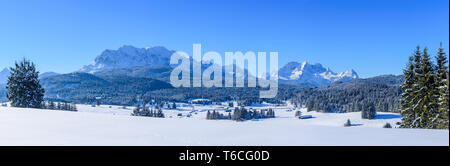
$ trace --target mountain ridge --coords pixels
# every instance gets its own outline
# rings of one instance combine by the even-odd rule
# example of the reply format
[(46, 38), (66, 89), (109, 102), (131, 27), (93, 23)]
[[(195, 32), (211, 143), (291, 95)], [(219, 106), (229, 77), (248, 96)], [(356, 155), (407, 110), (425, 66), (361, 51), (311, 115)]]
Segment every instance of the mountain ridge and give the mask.
[(165, 48), (166, 47), (159, 46), (143, 48), (137, 48), (133, 46), (129, 45), (125, 45), (115, 50), (107, 49), (98, 56), (95, 59), (91, 64), (83, 66), (78, 72), (94, 73), (100, 71), (107, 69), (116, 68), (120, 68), (134, 66), (152, 66), (156, 65), (165, 66), (169, 65), (170, 57), (174, 52)]
[[(84, 72), (93, 74), (98, 73), (102, 75), (120, 75), (135, 76), (158, 79), (167, 81), (170, 74), (170, 56), (176, 51), (171, 51), (164, 47), (160, 46), (143, 48), (139, 48), (129, 45), (125, 45), (115, 50), (107, 49), (95, 58), (94, 62), (88, 65), (83, 66), (78, 72)], [(340, 81), (345, 82), (359, 78), (358, 74), (352, 69), (342, 72), (336, 73), (318, 63), (314, 64), (310, 64), (305, 61), (301, 63), (297, 62), (290, 62), (279, 69), (279, 77), (280, 83), (315, 86), (321, 86)], [(163, 74), (155, 73), (151, 68), (158, 66), (166, 66)], [(123, 73), (126, 71), (131, 73)]]
[(354, 80), (359, 78), (358, 74), (352, 69), (342, 72), (336, 73), (327, 67), (323, 67), (321, 63), (311, 64), (307, 63), (309, 62), (303, 61), (302, 63), (296, 62), (290, 62), (285, 65), (279, 69), (279, 75), (280, 81), (285, 83), (292, 84), (310, 84), (316, 86), (321, 86), (329, 84), (335, 82), (346, 82)]

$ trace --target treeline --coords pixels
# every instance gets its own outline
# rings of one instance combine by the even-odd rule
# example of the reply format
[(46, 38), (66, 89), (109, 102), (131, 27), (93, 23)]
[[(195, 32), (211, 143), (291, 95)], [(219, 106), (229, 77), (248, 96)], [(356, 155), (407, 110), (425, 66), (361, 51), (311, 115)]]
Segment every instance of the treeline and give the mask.
[(401, 103), (401, 113), (403, 117), (400, 127), (407, 128), (421, 128), (444, 129), (449, 129), (449, 121), (448, 117), (449, 107), (449, 72), (447, 64), (447, 58), (441, 43), (441, 48), (439, 48), (436, 58), (436, 64), (433, 63), (426, 47), (422, 52), (419, 46), (418, 46), (412, 56), (409, 57), (409, 62), (403, 72), (405, 76), (405, 80), (401, 87), (403, 91), (401, 95), (402, 98)]
[(223, 114), (218, 112), (218, 111), (216, 112), (215, 110), (211, 112), (208, 109), (206, 117), (207, 120), (219, 120), (226, 119), (231, 120), (232, 118), (231, 113), (227, 113), (229, 114), (226, 116)]
[(154, 108), (149, 108), (145, 106), (142, 107), (142, 108), (138, 106), (133, 111), (131, 115), (134, 116), (139, 116), (152, 117), (163, 118), (165, 117), (164, 113), (163, 113), (161, 108), (153, 109)]
[(56, 102), (56, 103), (52, 100), (46, 102), (45, 101), (43, 102), (41, 107), (42, 109), (59, 110), (73, 111), (77, 111), (77, 109), (76, 104), (74, 104), (66, 102)]
[(403, 80), (403, 76), (386, 75), (365, 79), (359, 79), (348, 82), (337, 82), (326, 86), (306, 89), (302, 91), (292, 98), (292, 103), (297, 107), (306, 106), (308, 111), (329, 112), (356, 112), (363, 111), (368, 113), (362, 118), (373, 119), (372, 112), (399, 112), (400, 108), (400, 95), (402, 92), (399, 86)]
[(206, 119), (211, 120), (218, 120), (225, 119), (238, 121), (242, 121), (256, 119), (273, 118), (275, 117), (275, 113), (272, 109), (264, 110), (248, 110), (243, 107), (239, 107), (241, 108), (236, 107), (232, 114), (230, 113), (226, 116), (220, 113), (215, 111), (211, 112), (209, 111), (207, 112)]
[(216, 87), (208, 88), (182, 88), (164, 89), (151, 91), (145, 94), (146, 97), (154, 99), (166, 101), (170, 101), (185, 102), (191, 99), (201, 98), (208, 99), (213, 102), (217, 102), (228, 101), (233, 100), (238, 101), (240, 106), (247, 106), (254, 103), (260, 103), (264, 102), (273, 103), (282, 103), (286, 100), (291, 98), (297, 94), (308, 88), (309, 87), (303, 87), (291, 85), (280, 84), (279, 87), (277, 97), (268, 99), (263, 99), (259, 98), (259, 92), (266, 89), (255, 87), (246, 87), (214, 88)]
[(134, 106), (137, 102), (137, 95), (146, 93), (153, 90), (168, 88), (172, 88), (170, 84), (162, 81), (148, 78), (140, 78), (124, 76), (98, 76), (87, 73), (72, 73), (66, 74), (42, 78), (42, 86), (47, 90), (45, 94), (47, 98), (56, 98), (72, 102), (88, 104), (96, 103), (97, 101), (103, 104)]

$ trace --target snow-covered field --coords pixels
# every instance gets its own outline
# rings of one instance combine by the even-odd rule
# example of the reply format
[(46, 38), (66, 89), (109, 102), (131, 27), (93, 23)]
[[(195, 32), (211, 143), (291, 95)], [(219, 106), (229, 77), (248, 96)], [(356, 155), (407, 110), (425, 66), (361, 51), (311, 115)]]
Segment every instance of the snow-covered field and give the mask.
[[(238, 122), (227, 120), (206, 120), (206, 109), (224, 109), (220, 106), (195, 106), (187, 105), (178, 107), (179, 110), (164, 110), (166, 118), (135, 117), (130, 115), (133, 108), (123, 108), (119, 106), (107, 106), (93, 107), (86, 105), (77, 105), (79, 111), (77, 112), (0, 107), (0, 145), (127, 145), (232, 145), (329, 145), (366, 145), (370, 146), (385, 145), (449, 145), (449, 130), (403, 129), (394, 128), (390, 129), (381, 128), (387, 122), (394, 126), (396, 122), (400, 121), (401, 116), (393, 113), (378, 113), (377, 118), (373, 120), (360, 119), (360, 113), (329, 113), (303, 112), (303, 115), (312, 115), (314, 118), (300, 120), (294, 117), (294, 111), (288, 112), (286, 107), (275, 107), (276, 118), (254, 121)], [(343, 123), (349, 118), (354, 126), (350, 127), (343, 127)], [(186, 116), (193, 110), (199, 110), (192, 113), (190, 118)], [(176, 115), (182, 113), (181, 117)]]

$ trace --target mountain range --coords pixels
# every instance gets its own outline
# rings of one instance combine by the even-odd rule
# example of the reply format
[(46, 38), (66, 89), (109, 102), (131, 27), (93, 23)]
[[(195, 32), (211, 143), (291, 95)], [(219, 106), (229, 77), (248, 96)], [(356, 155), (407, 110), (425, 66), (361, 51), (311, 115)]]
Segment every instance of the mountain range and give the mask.
[(335, 82), (346, 82), (357, 79), (359, 78), (358, 74), (353, 70), (348, 70), (345, 72), (335, 73), (327, 67), (323, 67), (322, 65), (318, 63), (314, 64), (310, 64), (305, 61), (301, 63), (295, 62), (290, 62), (285, 65), (279, 69), (279, 79), (282, 83), (311, 85), (312, 86), (321, 86), (329, 84)]
[[(94, 60), (91, 64), (83, 66), (80, 70), (67, 74), (60, 74), (52, 72), (43, 73), (40, 75), (41, 83), (46, 90), (46, 98), (70, 100), (80, 102), (92, 102), (93, 99), (100, 96), (108, 100), (108, 103), (117, 104), (132, 104), (138, 94), (145, 94), (155, 90), (167, 93), (175, 92), (173, 87), (169, 84), (169, 76), (174, 67), (169, 65), (171, 55), (175, 52), (164, 47), (157, 47), (137, 48), (129, 45), (125, 45), (115, 50), (105, 50), (98, 56)], [(338, 82), (346, 82), (358, 79), (358, 74), (353, 70), (336, 73), (318, 63), (312, 64), (305, 62), (290, 62), (279, 69), (279, 78), (280, 84), (290, 85), (284, 89), (293, 89), (289, 86), (300, 86), (317, 87), (327, 85)], [(0, 72), (0, 84), (6, 84), (6, 80), (10, 72), (7, 68)], [(194, 88), (188, 88), (188, 90), (183, 90), (183, 93), (198, 94)], [(227, 94), (226, 90), (219, 89), (214, 92)], [(237, 89), (233, 92), (237, 93), (242, 90)]]
[(164, 47), (157, 47), (137, 48), (129, 45), (125, 45), (116, 50), (107, 50), (103, 51), (100, 55), (95, 58), (94, 62), (88, 65), (82, 67), (79, 71), (80, 72), (94, 73), (100, 71), (107, 69), (112, 69), (128, 67), (137, 66), (169, 66), (170, 56), (175, 52), (169, 50)]
[[(90, 64), (82, 67), (79, 71), (93, 74), (106, 75), (123, 75), (139, 77), (153, 78), (168, 81), (169, 79), (171, 68), (169, 65), (170, 57), (174, 52), (160, 46), (156, 47), (138, 48), (132, 46), (126, 45), (116, 50), (105, 50)], [(310, 64), (305, 61), (301, 63), (295, 62), (288, 63), (279, 70), (279, 78), (281, 83), (315, 86), (323, 86), (337, 81), (344, 82), (350, 81), (359, 78), (357, 73), (353, 70), (349, 70), (345, 72), (336, 73), (318, 63), (316, 64)]]

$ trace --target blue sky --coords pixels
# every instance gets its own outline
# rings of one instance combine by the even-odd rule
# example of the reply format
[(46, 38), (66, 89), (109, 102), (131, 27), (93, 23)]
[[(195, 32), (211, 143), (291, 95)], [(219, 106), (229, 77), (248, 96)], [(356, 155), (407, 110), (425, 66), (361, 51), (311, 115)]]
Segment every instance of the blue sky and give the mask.
[(89, 63), (105, 49), (116, 49), (124, 44), (138, 47), (157, 46), (164, 46), (170, 49), (192, 53), (192, 43), (201, 43), (203, 51), (217, 51), (222, 54), (226, 51), (278, 51), (280, 67), (290, 61), (306, 61), (314, 63), (320, 63), (331, 68), (334, 72), (344, 71), (351, 68), (357, 71), (361, 77), (369, 77), (384, 74), (400, 74), (409, 56), (417, 45), (428, 46), (434, 55), (441, 41), (448, 54), (449, 42), (449, 0), (345, 0), (253, 1), (234, 0), (222, 1), (188, 1), (162, 0), (158, 1), (140, 0), (0, 0), (0, 68), (13, 65), (14, 61), (25, 57), (34, 61), (42, 72), (53, 71), (61, 73), (72, 72)]

